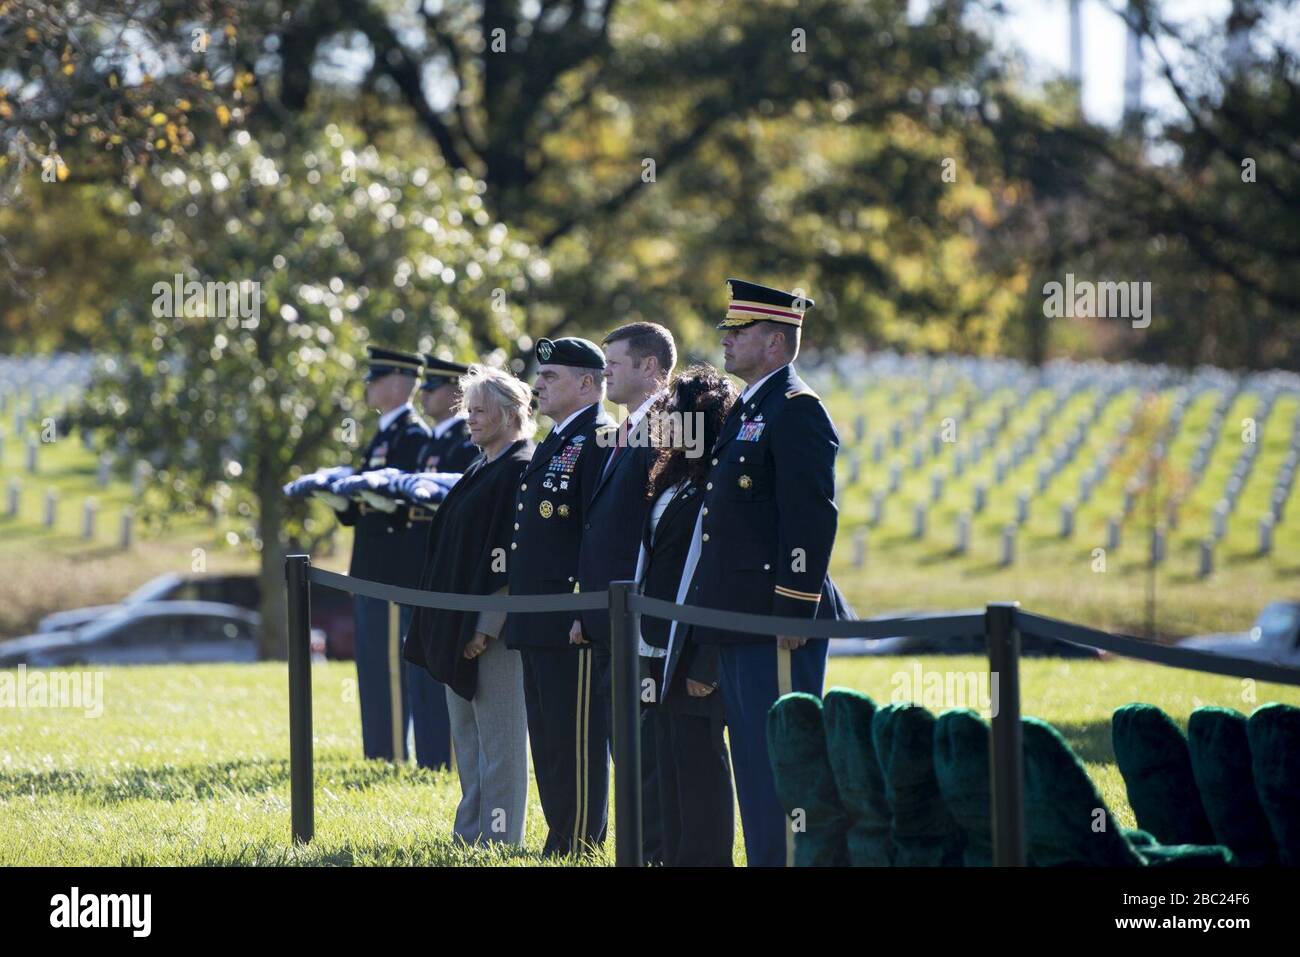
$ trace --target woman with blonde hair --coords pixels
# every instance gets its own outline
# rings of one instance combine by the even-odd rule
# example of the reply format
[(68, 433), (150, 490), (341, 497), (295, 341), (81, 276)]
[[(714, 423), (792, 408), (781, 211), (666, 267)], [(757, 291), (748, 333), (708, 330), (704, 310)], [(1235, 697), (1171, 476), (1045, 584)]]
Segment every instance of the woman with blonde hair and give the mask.
[[(471, 845), (497, 841), (523, 844), (528, 787), (527, 725), (521, 656), (499, 640), (506, 614), (417, 608), (405, 643), (405, 660), (421, 665), (446, 686), (455, 759), (463, 793), (453, 828), (455, 835)], [(475, 365), (460, 381), (470, 438), (481, 452), (439, 507), (433, 521), (421, 588), (427, 591), (476, 595), (505, 594), (506, 562), (513, 533), (514, 499), (520, 476), (532, 457), (535, 426), (531, 411), (532, 394), (527, 385), (503, 371)]]

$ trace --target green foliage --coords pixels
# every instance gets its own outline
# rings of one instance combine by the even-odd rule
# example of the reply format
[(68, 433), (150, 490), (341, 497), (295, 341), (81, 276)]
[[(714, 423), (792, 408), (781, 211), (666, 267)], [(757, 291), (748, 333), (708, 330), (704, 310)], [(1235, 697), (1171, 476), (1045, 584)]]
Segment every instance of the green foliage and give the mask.
[[(123, 193), (115, 201), (128, 220), (151, 235), (158, 270), (149, 289), (140, 288), (110, 309), (110, 356), (86, 399), (81, 425), (98, 430), (127, 461), (141, 455), (157, 470), (149, 501), (160, 510), (183, 511), (200, 502), (246, 522), (227, 536), (251, 542), (273, 564), (283, 552), (282, 513), (295, 540), (320, 530), (300, 504), (286, 511), (279, 486), (302, 471), (341, 461), (363, 439), (362, 408), (351, 398), (365, 342), (440, 352), (449, 358), (469, 354), (471, 338), (503, 347), (488, 359), (502, 364), (520, 326), (520, 302), (531, 276), (545, 275), (546, 263), (486, 214), (479, 185), (466, 174), (360, 146), (355, 136), (331, 124), (320, 136), (276, 137), (270, 150), (242, 130), (224, 150), (205, 150), (185, 166), (157, 171), (141, 189), (142, 203)], [(246, 309), (184, 289), (180, 303), (172, 293), (177, 273), (188, 283), (260, 284), (260, 299), (244, 296)]]

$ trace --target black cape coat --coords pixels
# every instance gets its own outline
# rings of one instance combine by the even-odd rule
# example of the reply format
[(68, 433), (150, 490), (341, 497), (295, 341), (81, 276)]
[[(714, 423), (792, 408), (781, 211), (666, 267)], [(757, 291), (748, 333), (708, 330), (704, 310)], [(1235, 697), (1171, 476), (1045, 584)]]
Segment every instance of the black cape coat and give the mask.
[[(426, 591), (476, 595), (491, 595), (507, 585), (506, 560), (513, 534), (515, 495), (520, 476), (533, 455), (533, 444), (520, 439), (498, 458), (488, 464), (480, 457), (465, 473), (437, 509), (429, 534), (429, 551), (419, 589)], [(404, 645), (403, 659), (426, 668), (429, 673), (467, 701), (473, 699), (477, 682), (477, 661), (464, 658), (463, 651), (474, 636), (479, 613), (475, 612), (416, 607)]]

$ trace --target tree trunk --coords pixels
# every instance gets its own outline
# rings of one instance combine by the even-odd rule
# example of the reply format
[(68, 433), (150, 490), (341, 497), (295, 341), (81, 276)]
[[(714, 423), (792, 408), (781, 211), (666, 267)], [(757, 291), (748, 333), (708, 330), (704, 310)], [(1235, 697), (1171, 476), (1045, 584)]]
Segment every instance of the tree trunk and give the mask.
[(262, 543), (259, 578), (261, 627), (259, 638), (259, 655), (264, 660), (283, 660), (287, 658), (287, 601), (284, 571), (286, 549), (281, 541), (284, 512), (283, 493), (275, 476), (258, 476), (259, 533)]

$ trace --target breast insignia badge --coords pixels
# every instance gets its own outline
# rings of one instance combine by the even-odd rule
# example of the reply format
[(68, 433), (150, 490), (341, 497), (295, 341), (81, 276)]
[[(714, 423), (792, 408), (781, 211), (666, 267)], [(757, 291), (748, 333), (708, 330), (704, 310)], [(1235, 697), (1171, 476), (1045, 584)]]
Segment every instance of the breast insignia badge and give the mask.
[(539, 506), (539, 512), (542, 518), (548, 519), (552, 516), (554, 509), (552, 503), (549, 501), (542, 501)]
[(741, 489), (750, 489), (752, 486), (752, 479), (747, 475), (742, 474), (738, 479), (738, 484)]

